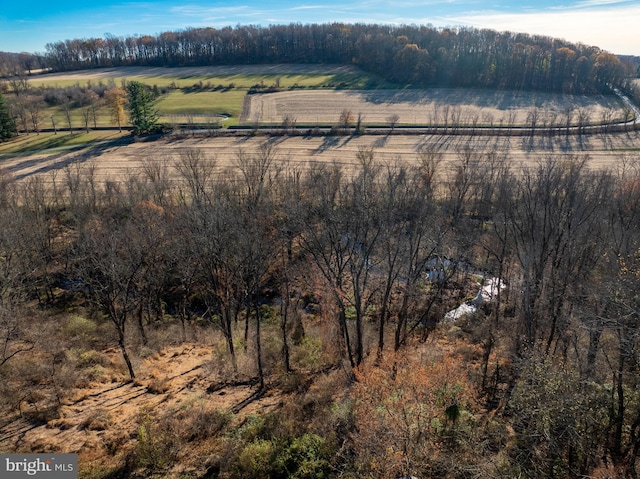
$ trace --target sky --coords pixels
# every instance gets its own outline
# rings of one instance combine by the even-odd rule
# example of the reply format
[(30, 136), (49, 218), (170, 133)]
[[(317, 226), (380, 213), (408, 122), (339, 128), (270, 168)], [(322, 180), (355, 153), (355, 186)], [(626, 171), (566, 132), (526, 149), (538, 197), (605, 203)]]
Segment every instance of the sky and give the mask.
[(440, 27), (464, 26), (543, 35), (599, 47), (611, 53), (640, 56), (640, 0), (383, 0), (225, 0), (161, 1), (87, 0), (81, 2), (66, 0), (0, 0), (0, 51), (46, 53), (46, 44), (68, 39), (104, 37), (106, 33), (118, 36), (151, 35), (193, 27), (220, 27), (244, 25), (267, 26), (277, 24), (299, 23), (303, 24), (332, 22), (425, 25)]

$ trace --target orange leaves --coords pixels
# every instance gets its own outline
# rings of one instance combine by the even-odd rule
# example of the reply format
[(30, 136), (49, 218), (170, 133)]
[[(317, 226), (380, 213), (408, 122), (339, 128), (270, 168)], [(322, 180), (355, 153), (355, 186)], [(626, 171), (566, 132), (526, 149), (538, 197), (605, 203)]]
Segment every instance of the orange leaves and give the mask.
[(473, 421), (473, 417), (468, 411), (474, 403), (474, 392), (462, 362), (449, 354), (437, 360), (422, 361), (417, 357), (406, 353), (393, 355), (386, 359), (378, 366), (365, 366), (356, 372), (357, 382), (353, 390), (355, 417), (357, 432), (353, 438), (358, 457), (357, 462), (364, 472), (374, 477), (399, 477), (405, 475), (418, 475), (436, 461), (442, 452), (457, 445), (466, 422)]

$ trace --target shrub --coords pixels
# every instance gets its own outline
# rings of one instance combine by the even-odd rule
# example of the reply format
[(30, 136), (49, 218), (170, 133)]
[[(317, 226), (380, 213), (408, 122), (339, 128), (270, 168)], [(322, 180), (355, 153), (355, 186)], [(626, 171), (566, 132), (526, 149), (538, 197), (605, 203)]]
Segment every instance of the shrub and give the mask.
[(285, 477), (295, 479), (317, 479), (325, 477), (329, 470), (328, 451), (325, 445), (325, 440), (319, 436), (314, 434), (304, 434), (303, 436), (295, 438), (277, 456), (275, 462), (276, 473), (281, 477)]
[(183, 424), (185, 439), (189, 441), (214, 437), (226, 428), (231, 422), (233, 418), (231, 411), (224, 409), (212, 409), (207, 407), (203, 404), (198, 404), (177, 415), (177, 419)]
[(76, 366), (82, 369), (91, 368), (95, 366), (100, 366), (105, 367), (110, 364), (110, 358), (106, 355), (100, 352), (94, 350), (90, 350), (84, 351), (78, 353)]
[(96, 333), (97, 329), (95, 322), (91, 320), (78, 315), (72, 315), (67, 320), (64, 327), (64, 333), (66, 337), (83, 338), (87, 338), (92, 336)]
[(294, 348), (292, 356), (293, 361), (301, 367), (305, 369), (317, 369), (320, 365), (322, 357), (323, 348), (322, 347), (322, 341), (318, 338), (313, 338), (309, 336), (304, 336), (299, 345)]
[(466, 442), (473, 438), (475, 418), (468, 411), (475, 399), (473, 388), (459, 360), (448, 356), (428, 365), (407, 354), (385, 358), (379, 367), (366, 367), (358, 372), (358, 382), (354, 388), (356, 434), (354, 440), (356, 463), (364, 476), (375, 478), (397, 477), (414, 474), (419, 476), (428, 474), (434, 477), (446, 477), (432, 470), (446, 462), (453, 448), (460, 455)]
[(177, 454), (179, 446), (178, 437), (175, 435), (170, 423), (165, 420), (158, 421), (148, 415), (143, 415), (139, 421), (137, 436), (137, 441), (134, 453), (134, 462), (137, 467), (145, 468), (149, 471), (160, 471), (169, 467), (177, 458)]
[(170, 388), (170, 384), (169, 380), (165, 378), (160, 379), (156, 378), (151, 380), (147, 386), (147, 391), (152, 394), (163, 394), (167, 392)]
[[(590, 470), (597, 459), (592, 451), (596, 450), (608, 423), (608, 391), (600, 386), (582, 380), (578, 371), (567, 368), (547, 357), (528, 357), (508, 404), (517, 440), (516, 446), (508, 451), (515, 463), (530, 477), (567, 477), (575, 470)], [(633, 407), (631, 400), (627, 407)]]
[(275, 457), (273, 443), (267, 440), (258, 439), (246, 445), (240, 453), (236, 465), (237, 473), (236, 477), (240, 477), (248, 479), (263, 479), (271, 476), (273, 471), (274, 455)]
[(307, 479), (319, 479), (327, 476), (329, 472), (328, 450), (325, 446), (325, 440), (319, 436), (312, 434), (305, 434), (299, 437), (280, 439), (257, 439), (245, 445), (239, 454), (233, 469), (233, 476), (251, 479), (276, 478)]

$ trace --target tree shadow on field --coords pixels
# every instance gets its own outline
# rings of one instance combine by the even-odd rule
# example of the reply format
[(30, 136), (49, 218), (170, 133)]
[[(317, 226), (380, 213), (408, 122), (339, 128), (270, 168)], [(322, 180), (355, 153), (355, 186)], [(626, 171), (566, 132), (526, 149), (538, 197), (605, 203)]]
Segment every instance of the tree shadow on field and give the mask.
[(326, 136), (321, 144), (314, 150), (313, 149), (313, 154), (319, 154), (324, 152), (329, 149), (338, 147), (340, 143), (340, 138), (336, 136)]
[(387, 135), (389, 134), (378, 137), (373, 143), (373, 147), (376, 148), (381, 148), (385, 146), (388, 141), (390, 135)]
[(256, 138), (257, 135), (253, 134), (246, 134), (248, 135), (243, 135), (236, 137), (235, 142), (235, 144), (245, 144)]
[[(80, 164), (101, 156), (105, 151), (113, 146), (112, 143), (93, 147), (76, 154), (71, 154), (68, 152), (60, 153), (44, 158), (29, 159), (5, 168), (5, 170), (13, 174), (16, 180), (22, 180), (33, 176), (60, 170), (65, 168), (72, 164)], [(41, 167), (31, 171), (20, 173), (22, 171), (33, 167), (42, 163)]]
[(349, 134), (339, 146), (339, 147), (343, 147), (348, 145), (351, 141), (359, 135), (353, 134)]
[(271, 136), (266, 139), (265, 143), (271, 146), (276, 146), (280, 144), (285, 142), (288, 138), (288, 136), (284, 135), (278, 135), (276, 136)]

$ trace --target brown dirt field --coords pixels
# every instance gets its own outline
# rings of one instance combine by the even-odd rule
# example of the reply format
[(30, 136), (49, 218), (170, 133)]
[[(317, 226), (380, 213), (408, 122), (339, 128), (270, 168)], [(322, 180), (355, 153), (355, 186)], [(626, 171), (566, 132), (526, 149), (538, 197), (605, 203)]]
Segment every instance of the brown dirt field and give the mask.
[(561, 136), (552, 138), (538, 137), (533, 139), (520, 137), (507, 137), (408, 135), (379, 135), (308, 137), (276, 137), (256, 136), (170, 139), (113, 146), (104, 146), (75, 151), (55, 151), (15, 156), (0, 156), (0, 167), (21, 180), (43, 174), (46, 181), (56, 181), (61, 185), (64, 180), (64, 169), (71, 165), (94, 165), (97, 180), (121, 180), (130, 175), (141, 173), (142, 163), (147, 160), (167, 161), (171, 166), (181, 153), (191, 148), (201, 149), (209, 158), (215, 158), (220, 169), (233, 168), (238, 152), (243, 151), (248, 154), (256, 151), (266, 142), (270, 142), (276, 147), (276, 163), (303, 168), (313, 164), (337, 162), (348, 168), (356, 164), (356, 155), (361, 148), (372, 148), (378, 160), (385, 162), (417, 163), (419, 149), (428, 148), (441, 152), (444, 171), (458, 159), (460, 150), (470, 148), (476, 153), (499, 151), (515, 170), (532, 165), (545, 158), (558, 158), (568, 154), (588, 155), (591, 159), (590, 165), (594, 168), (614, 168), (623, 156), (640, 156), (640, 132), (605, 135), (590, 135), (582, 138)]
[(553, 94), (555, 93), (434, 88), (430, 89), (387, 90), (291, 91), (249, 95), (240, 122), (280, 123), (286, 116), (295, 118), (299, 124), (337, 124), (342, 110), (351, 110), (355, 121), (360, 113), (364, 124), (388, 124), (391, 115), (398, 115), (398, 124), (411, 125), (451, 124), (476, 125), (526, 125), (530, 110), (537, 108), (540, 116), (537, 124), (550, 123), (553, 115), (555, 124), (564, 123), (565, 111), (569, 108), (573, 109), (573, 124), (577, 119), (577, 111), (581, 109), (588, 112), (590, 122), (601, 122), (604, 114), (610, 114), (614, 118), (624, 118), (621, 102), (615, 97), (598, 95), (589, 96)]

